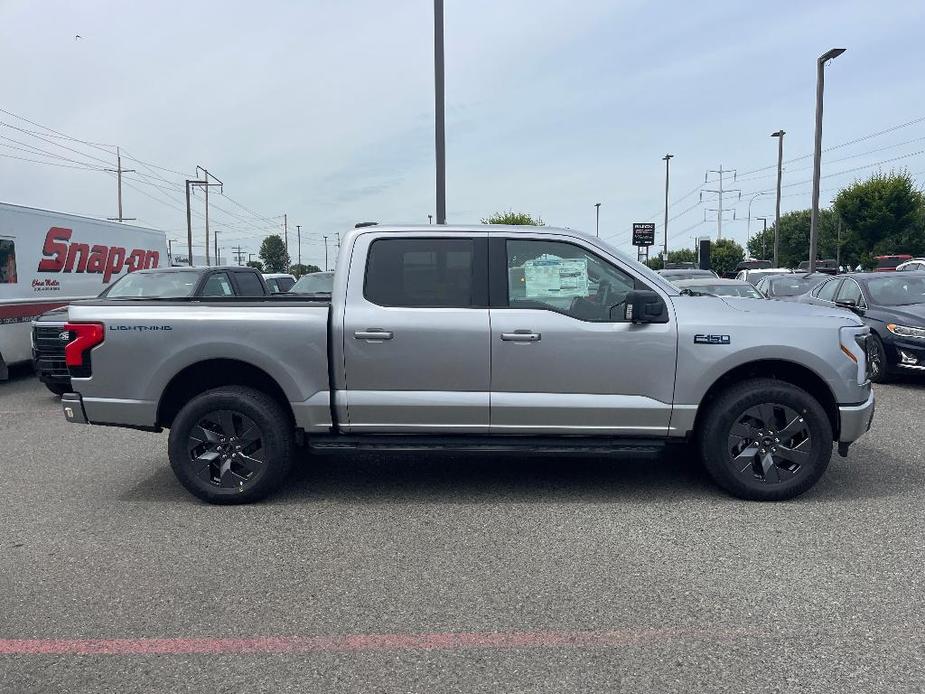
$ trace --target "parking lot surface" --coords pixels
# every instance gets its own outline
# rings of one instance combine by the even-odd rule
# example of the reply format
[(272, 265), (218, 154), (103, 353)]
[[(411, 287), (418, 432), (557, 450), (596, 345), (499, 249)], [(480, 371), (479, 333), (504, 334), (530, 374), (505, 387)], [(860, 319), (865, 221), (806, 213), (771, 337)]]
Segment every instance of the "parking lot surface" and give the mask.
[(880, 386), (874, 428), (844, 459), (837, 456), (816, 488), (791, 503), (764, 504), (736, 501), (716, 489), (682, 449), (653, 459), (539, 458), (405, 455), (304, 458), (286, 492), (256, 506), (212, 507), (195, 500), (176, 483), (166, 458), (166, 435), (65, 424), (55, 399), (27, 372), (0, 386), (0, 441), (3, 453), (0, 529), (0, 692), (448, 692), (705, 692), (925, 692), (925, 464), (922, 439), (925, 382)]

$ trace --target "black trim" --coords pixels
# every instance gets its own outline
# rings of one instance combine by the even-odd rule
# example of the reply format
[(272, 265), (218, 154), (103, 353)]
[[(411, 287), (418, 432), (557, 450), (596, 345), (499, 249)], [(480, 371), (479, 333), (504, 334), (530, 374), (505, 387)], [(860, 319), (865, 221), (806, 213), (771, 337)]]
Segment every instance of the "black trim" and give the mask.
[[(329, 401), (331, 424), (331, 431), (336, 432), (339, 426), (336, 409), (335, 394), (335, 377), (334, 356), (333, 335), (334, 337), (333, 323), (334, 311), (329, 307), (327, 325), (327, 370), (329, 385)], [(343, 345), (340, 350), (343, 351)]]
[(506, 238), (493, 236), (488, 239), (489, 255), (488, 284), (489, 302), (491, 308), (508, 308), (508, 280), (506, 246)]
[(308, 439), (309, 446), (313, 449), (329, 452), (350, 452), (358, 450), (397, 451), (455, 451), (495, 453), (500, 452), (528, 452), (536, 454), (588, 454), (617, 453), (654, 454), (662, 451), (667, 441), (663, 438), (640, 438), (604, 436), (600, 437), (576, 436), (462, 435), (361, 435), (311, 434)]

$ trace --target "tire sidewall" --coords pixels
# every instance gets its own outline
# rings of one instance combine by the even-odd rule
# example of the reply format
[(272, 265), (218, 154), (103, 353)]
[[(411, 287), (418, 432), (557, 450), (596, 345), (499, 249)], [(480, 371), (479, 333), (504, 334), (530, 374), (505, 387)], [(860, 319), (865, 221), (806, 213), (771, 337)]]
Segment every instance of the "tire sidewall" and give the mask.
[[(824, 410), (815, 398), (795, 386), (777, 381), (757, 380), (732, 389), (718, 399), (706, 416), (700, 439), (701, 454), (705, 467), (716, 482), (727, 491), (738, 497), (751, 500), (785, 500), (800, 495), (814, 485), (826, 470), (832, 455), (833, 440), (831, 424)], [(770, 484), (735, 473), (729, 463), (728, 438), (733, 423), (749, 408), (764, 403), (787, 406), (802, 414), (810, 430), (812, 449), (810, 459), (796, 477), (783, 483)]]
[[(199, 498), (212, 503), (230, 504), (251, 502), (264, 497), (276, 489), (285, 479), (291, 467), (292, 449), (292, 431), (289, 419), (276, 401), (262, 393), (251, 388), (217, 388), (197, 396), (184, 406), (176, 416), (171, 426), (168, 445), (170, 463), (177, 478), (185, 488)], [(250, 418), (261, 431), (265, 462), (257, 478), (240, 488), (220, 488), (194, 476), (188, 452), (188, 438), (191, 431), (205, 414), (216, 410), (231, 410)]]
[(883, 383), (889, 380), (890, 375), (885, 346), (883, 344), (882, 340), (877, 334), (872, 332), (870, 336), (871, 343), (879, 354), (881, 367), (880, 372), (876, 377), (873, 377), (868, 369), (871, 382), (876, 383)]

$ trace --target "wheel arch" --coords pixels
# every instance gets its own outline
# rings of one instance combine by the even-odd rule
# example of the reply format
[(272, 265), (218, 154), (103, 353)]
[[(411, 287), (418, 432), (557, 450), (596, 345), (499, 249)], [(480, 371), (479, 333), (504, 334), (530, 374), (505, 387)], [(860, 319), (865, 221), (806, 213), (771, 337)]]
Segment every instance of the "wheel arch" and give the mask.
[(728, 370), (714, 381), (707, 390), (698, 408), (693, 427), (694, 432), (700, 431), (702, 420), (720, 394), (733, 385), (752, 378), (771, 378), (789, 383), (807, 392), (821, 404), (829, 419), (832, 429), (834, 440), (838, 440), (840, 419), (837, 401), (834, 394), (824, 379), (809, 367), (792, 361), (777, 359), (760, 359), (740, 364)]
[(223, 358), (216, 358), (201, 361), (188, 365), (171, 378), (158, 401), (156, 420), (157, 426), (169, 428), (177, 414), (188, 401), (206, 391), (223, 386), (247, 386), (264, 393), (279, 403), (287, 414), (293, 426), (295, 420), (292, 407), (282, 388), (276, 380), (261, 368), (242, 360)]

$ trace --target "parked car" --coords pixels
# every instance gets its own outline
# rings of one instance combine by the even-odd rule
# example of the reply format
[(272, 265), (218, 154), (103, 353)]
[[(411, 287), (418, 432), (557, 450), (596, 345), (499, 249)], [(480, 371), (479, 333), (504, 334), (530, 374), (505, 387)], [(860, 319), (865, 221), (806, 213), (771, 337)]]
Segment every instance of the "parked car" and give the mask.
[(736, 273), (735, 280), (745, 281), (755, 286), (759, 280), (764, 277), (785, 274), (792, 274), (794, 270), (787, 268), (759, 268), (755, 269), (746, 269)]
[(829, 279), (804, 298), (809, 303), (847, 308), (858, 314), (872, 332), (866, 344), (870, 377), (873, 382), (883, 382), (898, 374), (907, 373), (925, 373), (925, 272), (904, 272), (900, 274), (853, 273)]
[(701, 296), (741, 297), (748, 298), (765, 299), (764, 295), (749, 283), (737, 280), (718, 278), (698, 278), (686, 280), (680, 280), (673, 282), (682, 294)]
[(829, 278), (831, 274), (817, 273), (769, 275), (762, 278), (757, 282), (756, 287), (767, 298), (791, 301), (797, 300), (800, 296), (809, 292), (819, 284)]
[(748, 259), (738, 263), (735, 268), (733, 275), (734, 276), (743, 270), (765, 269), (773, 267), (771, 261), (754, 259)]
[(284, 293), (290, 291), (296, 282), (296, 278), (292, 275), (287, 273), (264, 273), (263, 278), (271, 294)]
[[(874, 407), (863, 347), (868, 330), (851, 312), (764, 301), (683, 296), (672, 284), (600, 239), (572, 230), (540, 226), (368, 226), (344, 234), (332, 297), (322, 300), (284, 294), (257, 300), (234, 297), (162, 301), (101, 298), (72, 305), (66, 328), (74, 334), (65, 351), (75, 392), (62, 396), (63, 412), (68, 421), (170, 431), (168, 453), (176, 477), (193, 494), (214, 504), (256, 501), (282, 485), (292, 465), (294, 443), (304, 441), (311, 449), (345, 453), (360, 450), (455, 450), (578, 453), (652, 452), (672, 441), (692, 441), (714, 480), (734, 496), (766, 500), (788, 499), (810, 488), (826, 470), (835, 440), (841, 454), (870, 427)], [(524, 273), (522, 287), (507, 281), (515, 267)]]
[(700, 269), (696, 268), (688, 268), (686, 269), (669, 269), (657, 270), (658, 274), (670, 282), (674, 282), (680, 280), (685, 280), (697, 278), (704, 278), (715, 279), (719, 276), (711, 270)]
[[(266, 296), (270, 293), (259, 272), (252, 268), (234, 266), (202, 267), (181, 266), (138, 271), (122, 277), (102, 292), (98, 297), (114, 299), (159, 299), (234, 296)], [(34, 369), (39, 379), (53, 394), (60, 395), (71, 390), (71, 381), (65, 361), (65, 349), (71, 334), (65, 329), (68, 318), (67, 306), (44, 313), (32, 321), (32, 360)]]
[(874, 272), (888, 272), (895, 271), (899, 265), (913, 259), (911, 255), (905, 254), (901, 254), (897, 255), (884, 255), (875, 257), (876, 263), (874, 270)]
[(320, 294), (331, 294), (333, 290), (334, 276), (334, 272), (318, 272), (303, 275), (289, 291), (293, 294), (301, 294), (305, 295)]
[[(816, 262), (816, 272), (830, 275), (837, 274), (841, 271), (841, 268), (835, 259), (818, 259)], [(809, 273), (810, 266), (810, 262), (808, 260), (800, 262), (797, 269), (797, 273)]]
[(912, 258), (914, 259), (902, 263), (896, 267), (896, 271), (910, 271), (925, 270), (925, 258)]

